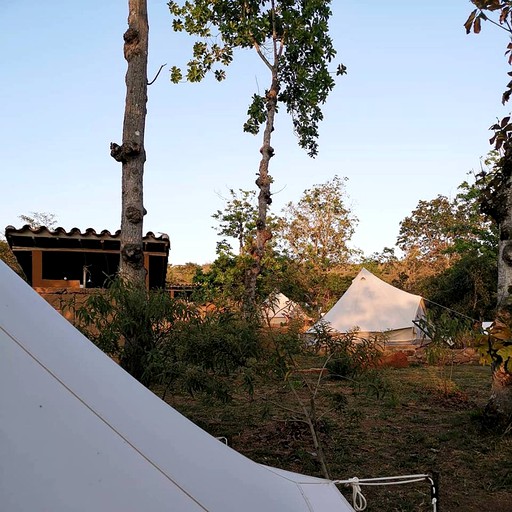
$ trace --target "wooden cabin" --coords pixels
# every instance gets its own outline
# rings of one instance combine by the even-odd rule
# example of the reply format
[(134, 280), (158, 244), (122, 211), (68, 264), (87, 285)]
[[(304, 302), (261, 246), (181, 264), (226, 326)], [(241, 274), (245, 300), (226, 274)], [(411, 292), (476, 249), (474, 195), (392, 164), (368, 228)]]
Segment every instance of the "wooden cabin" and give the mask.
[[(19, 229), (7, 225), (5, 236), (8, 243), (31, 286), (40, 292), (63, 289), (77, 290), (91, 288), (103, 288), (106, 284), (118, 272), (120, 257), (120, 230), (112, 234), (106, 229), (98, 233), (91, 227), (82, 232), (76, 227), (68, 231), (61, 227), (51, 230), (45, 227), (34, 228), (26, 225)], [(149, 231), (143, 238), (144, 265), (146, 269), (146, 285), (148, 289), (164, 288), (170, 247), (169, 237), (165, 234), (157, 237)]]

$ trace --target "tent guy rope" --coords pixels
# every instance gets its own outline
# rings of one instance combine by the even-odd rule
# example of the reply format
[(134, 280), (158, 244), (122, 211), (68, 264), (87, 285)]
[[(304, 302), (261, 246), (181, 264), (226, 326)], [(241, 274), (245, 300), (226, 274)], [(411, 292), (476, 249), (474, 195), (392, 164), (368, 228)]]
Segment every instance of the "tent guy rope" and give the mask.
[(409, 475), (386, 477), (360, 479), (355, 477), (345, 480), (334, 480), (333, 483), (338, 484), (342, 484), (352, 487), (352, 501), (353, 507), (356, 512), (361, 512), (365, 510), (367, 506), (367, 501), (361, 490), (361, 486), (375, 486), (408, 484), (423, 481), (429, 482), (431, 489), (431, 502), (433, 512), (439, 512), (438, 505), (438, 487), (436, 475), (422, 474), (415, 474)]

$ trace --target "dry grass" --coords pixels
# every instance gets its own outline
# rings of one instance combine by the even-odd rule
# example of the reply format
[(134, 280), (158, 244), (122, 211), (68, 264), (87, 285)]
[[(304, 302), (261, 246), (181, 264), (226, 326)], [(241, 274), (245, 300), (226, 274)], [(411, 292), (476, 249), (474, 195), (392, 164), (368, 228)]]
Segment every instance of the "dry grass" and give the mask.
[[(319, 411), (324, 414), (319, 428), (332, 477), (338, 479), (388, 476), (440, 471), (440, 508), (443, 512), (512, 511), (512, 439), (482, 431), (479, 420), (480, 410), (486, 403), (490, 386), (490, 369), (478, 366), (458, 366), (451, 375), (442, 368), (426, 367), (381, 370), (374, 376), (371, 387), (349, 385), (344, 381), (324, 381), (318, 401)], [(287, 384), (279, 381), (258, 383), (253, 398), (242, 394), (226, 405), (184, 396), (168, 397), (171, 404), (213, 435), (226, 437), (233, 448), (259, 462), (321, 477), (307, 425), (293, 411), (299, 408)], [(418, 512), (431, 510), (428, 484), (420, 483), (403, 486), (365, 488), (364, 493), (368, 500), (368, 512), (383, 511)], [(349, 489), (340, 489), (349, 497)]]

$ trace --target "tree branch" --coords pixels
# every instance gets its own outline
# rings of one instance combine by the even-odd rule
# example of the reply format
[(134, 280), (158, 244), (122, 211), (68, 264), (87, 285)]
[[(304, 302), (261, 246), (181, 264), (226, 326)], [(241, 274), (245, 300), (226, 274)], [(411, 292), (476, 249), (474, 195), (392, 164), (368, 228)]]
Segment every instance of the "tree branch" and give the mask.
[(489, 21), (489, 22), (506, 31), (512, 34), (512, 29), (509, 24), (507, 20), (506, 23), (508, 27), (508, 28), (505, 27), (501, 24), (495, 21), (486, 15), (481, 10), (480, 13), (484, 15), (485, 19), (485, 21)]
[(254, 38), (252, 38), (253, 40), (253, 45), (256, 51), (259, 56), (270, 70), (273, 71), (273, 67), (272, 65), (265, 56), (262, 52), (260, 46)]
[(276, 22), (275, 19), (275, 0), (272, 0), (271, 4), (272, 20), (272, 37), (273, 41), (274, 61), (274, 66), (278, 65), (277, 64), (278, 59), (277, 42)]
[(147, 84), (149, 86), (153, 84), (157, 79), (159, 75), (162, 70), (167, 64), (162, 64), (164, 65), (161, 65), (155, 77), (152, 81)]

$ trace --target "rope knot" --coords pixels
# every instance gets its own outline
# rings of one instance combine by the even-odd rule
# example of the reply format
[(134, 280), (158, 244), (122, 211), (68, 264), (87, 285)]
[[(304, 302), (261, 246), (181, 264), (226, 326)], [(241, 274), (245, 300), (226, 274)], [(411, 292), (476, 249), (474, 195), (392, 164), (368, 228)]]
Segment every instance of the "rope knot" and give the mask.
[(346, 485), (351, 486), (352, 488), (352, 499), (353, 507), (356, 512), (361, 512), (365, 510), (367, 506), (367, 501), (363, 494), (362, 495), (361, 487), (359, 483), (360, 482), (358, 477), (354, 477), (349, 479)]

